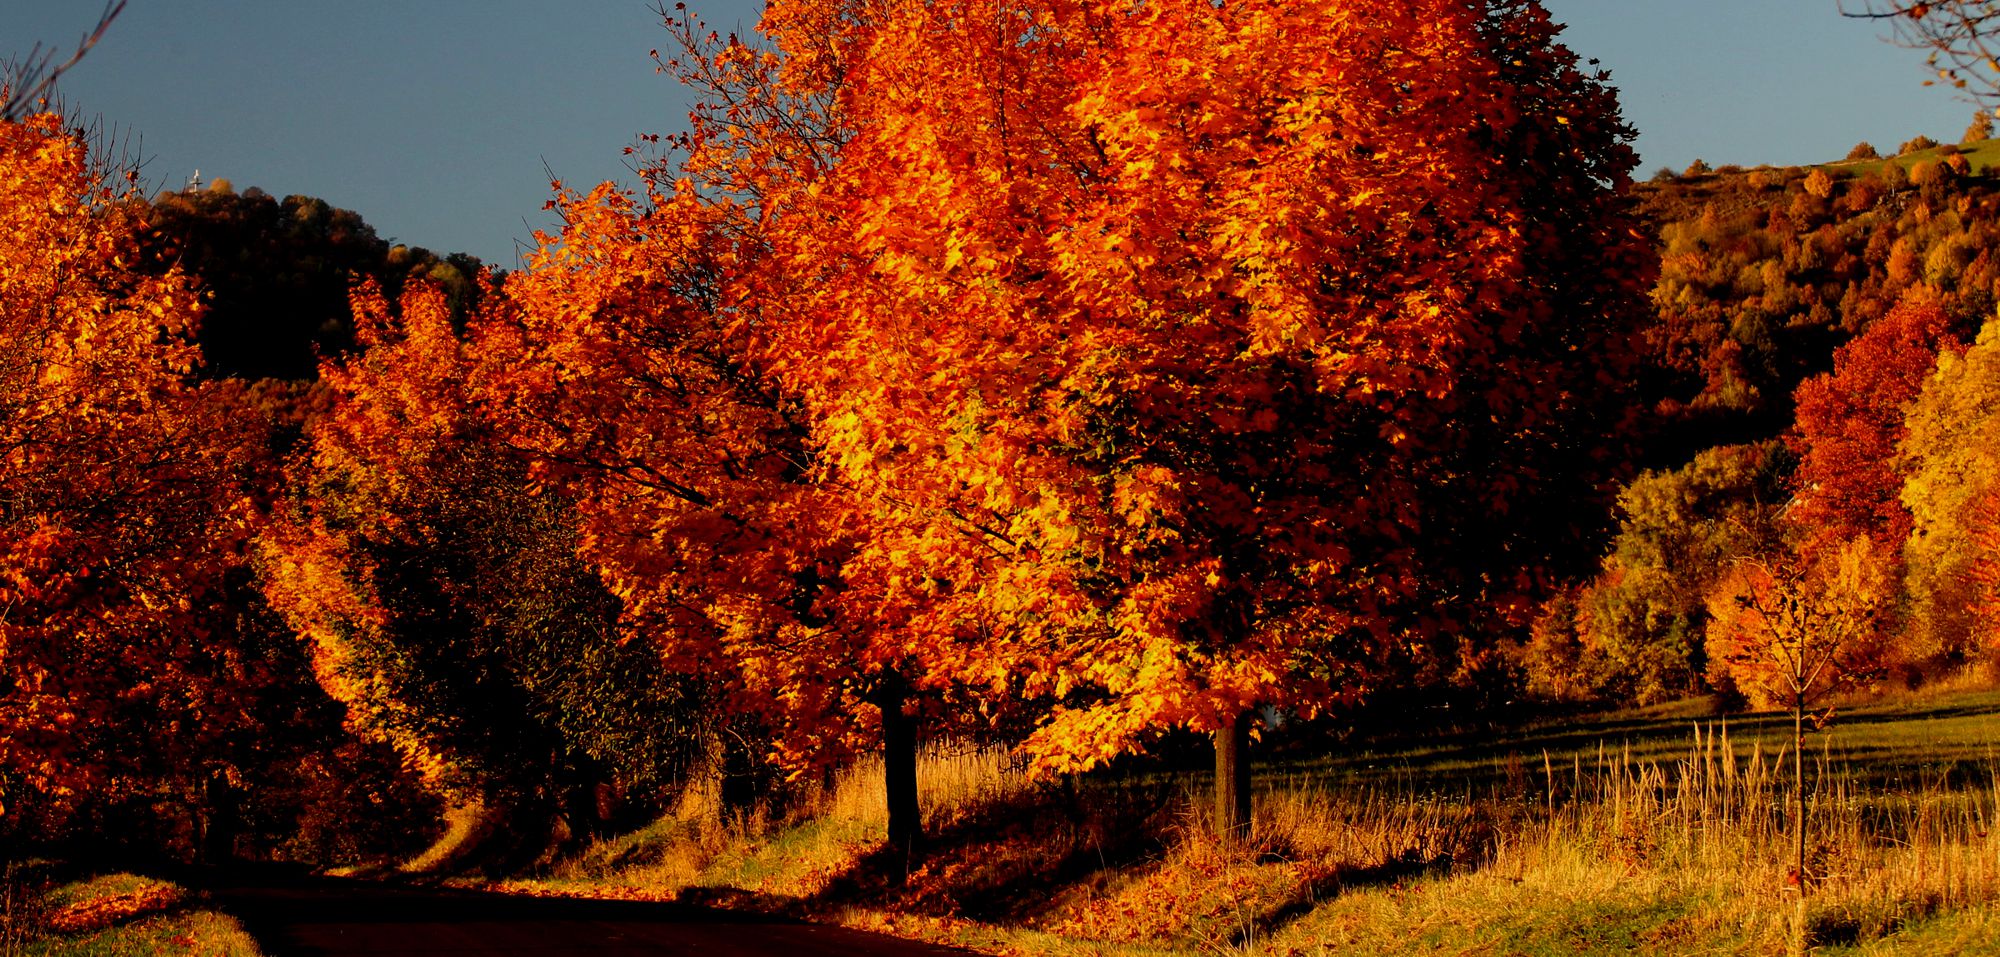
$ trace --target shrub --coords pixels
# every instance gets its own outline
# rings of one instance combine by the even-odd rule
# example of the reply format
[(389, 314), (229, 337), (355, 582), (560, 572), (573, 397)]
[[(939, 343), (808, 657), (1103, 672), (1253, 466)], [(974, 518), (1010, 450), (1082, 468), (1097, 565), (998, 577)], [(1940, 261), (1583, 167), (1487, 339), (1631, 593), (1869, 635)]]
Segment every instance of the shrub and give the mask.
[(1882, 183), (1876, 179), (1860, 179), (1851, 182), (1845, 192), (1842, 207), (1850, 213), (1858, 213), (1873, 208), (1882, 197)]
[(1912, 185), (1925, 189), (1939, 188), (1949, 184), (1954, 177), (1954, 170), (1945, 162), (1919, 161), (1909, 169), (1909, 179)]
[(1970, 144), (1992, 139), (1994, 134), (1993, 119), (1993, 114), (1985, 110), (1980, 110), (1975, 115), (1962, 137), (1962, 143)]
[(1902, 144), (1898, 150), (1898, 155), (1901, 156), (1932, 149), (1940, 145), (1935, 141), (1925, 135), (1920, 135)]
[(1846, 159), (1852, 161), (1880, 159), (1880, 155), (1876, 148), (1867, 141), (1858, 142), (1848, 153)]

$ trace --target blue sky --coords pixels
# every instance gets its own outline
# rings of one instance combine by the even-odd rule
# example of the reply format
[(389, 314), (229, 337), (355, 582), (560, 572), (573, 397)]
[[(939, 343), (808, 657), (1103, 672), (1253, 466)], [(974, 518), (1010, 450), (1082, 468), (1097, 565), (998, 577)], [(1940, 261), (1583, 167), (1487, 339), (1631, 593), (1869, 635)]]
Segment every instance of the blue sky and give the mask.
[[(152, 182), (178, 187), (194, 170), (280, 195), (303, 192), (360, 212), (382, 235), (442, 252), (464, 250), (502, 266), (515, 265), (515, 243), (541, 222), (547, 184), (543, 161), (573, 185), (628, 178), (621, 151), (639, 133), (673, 131), (684, 124), (686, 105), (673, 81), (654, 74), (647, 52), (665, 41), (647, 0), (132, 0), (106, 40), (63, 84), (70, 105), (141, 135)], [(1698, 156), (1714, 164), (1803, 163), (1838, 157), (1860, 139), (1888, 148), (1919, 133), (1956, 141), (1974, 108), (1937, 87), (1922, 87), (1921, 55), (1881, 42), (1876, 25), (1840, 18), (1834, 0), (1545, 0), (1572, 47), (1612, 68), (1628, 119), (1641, 130), (1642, 176), (1663, 164), (1680, 168)], [(0, 0), (0, 55), (20, 55), (36, 42), (70, 44), (94, 22), (99, 0)], [(689, 0), (718, 29), (755, 23), (757, 0)]]

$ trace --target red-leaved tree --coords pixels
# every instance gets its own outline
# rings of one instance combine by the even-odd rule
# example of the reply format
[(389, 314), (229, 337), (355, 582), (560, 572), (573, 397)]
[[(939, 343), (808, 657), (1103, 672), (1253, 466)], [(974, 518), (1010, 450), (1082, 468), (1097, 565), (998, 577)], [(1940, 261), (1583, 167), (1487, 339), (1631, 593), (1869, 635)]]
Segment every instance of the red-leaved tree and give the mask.
[(1967, 345), (1953, 334), (1952, 321), (1935, 290), (1918, 286), (1905, 294), (1893, 309), (1835, 352), (1833, 372), (1807, 380), (1798, 390), (1796, 424), (1791, 443), (1801, 459), (1794, 478), (1798, 491), (1789, 518), (1811, 544), (1866, 535), (1892, 557), (1913, 529), (1911, 513), (1898, 497), (1903, 483), (1897, 450), (1906, 433), (1906, 407), (1920, 394), (1941, 350), (1963, 352)]

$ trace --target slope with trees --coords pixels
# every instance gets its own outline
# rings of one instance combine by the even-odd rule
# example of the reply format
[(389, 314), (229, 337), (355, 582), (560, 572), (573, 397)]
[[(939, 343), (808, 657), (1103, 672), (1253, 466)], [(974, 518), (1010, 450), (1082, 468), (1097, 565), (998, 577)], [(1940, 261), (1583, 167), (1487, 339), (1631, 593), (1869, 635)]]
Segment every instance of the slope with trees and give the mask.
[[(1857, 536), (1871, 539), (1901, 595), (1904, 551), (1920, 564), (1931, 532), (1913, 536), (1913, 516), (1900, 494), (1916, 460), (1904, 449), (1914, 402), (1940, 364), (1959, 354), (1994, 304), (1999, 274), (1987, 249), (2000, 234), (2000, 196), (1982, 171), (1925, 160), (1910, 174), (1887, 164), (1858, 174), (1842, 168), (1734, 170), (1647, 184), (1636, 195), (1658, 234), (1663, 261), (1647, 343), (1653, 372), (1644, 383), (1657, 428), (1646, 459), (1658, 472), (1628, 488), (1622, 531), (1597, 576), (1563, 604), (1550, 605), (1523, 660), (1529, 680), (1566, 695), (1665, 697), (1730, 683), (1728, 666), (1711, 661), (1707, 592), (1731, 577), (1738, 562), (1814, 565), (1820, 548), (1844, 548)], [(1722, 498), (1690, 485), (1663, 499), (1672, 518), (1662, 527), (1633, 495), (1673, 474), (1699, 480), (1703, 462), (1731, 449), (1764, 449), (1763, 477)], [(1942, 673), (1966, 661), (1959, 642), (1922, 639), (1923, 618), (1885, 617), (1899, 640), (1873, 645), (1881, 667), (1907, 681)], [(1672, 529), (1675, 537), (1705, 527), (1723, 532), (1706, 551), (1664, 560), (1644, 557), (1629, 546)], [(1576, 662), (1588, 663), (1581, 673), (1559, 674)]]
[(205, 317), (198, 334), (206, 375), (245, 378), (311, 379), (320, 358), (345, 354), (354, 347), (354, 321), (349, 309), (349, 287), (360, 278), (374, 281), (393, 298), (413, 278), (442, 285), (461, 320), (478, 299), (481, 264), (468, 254), (439, 257), (426, 249), (393, 244), (383, 239), (357, 214), (312, 197), (291, 195), (278, 199), (253, 186), (239, 193), (225, 180), (215, 180), (207, 188), (162, 192), (145, 204), (137, 268), (156, 275), (177, 268), (194, 279), (205, 293)]

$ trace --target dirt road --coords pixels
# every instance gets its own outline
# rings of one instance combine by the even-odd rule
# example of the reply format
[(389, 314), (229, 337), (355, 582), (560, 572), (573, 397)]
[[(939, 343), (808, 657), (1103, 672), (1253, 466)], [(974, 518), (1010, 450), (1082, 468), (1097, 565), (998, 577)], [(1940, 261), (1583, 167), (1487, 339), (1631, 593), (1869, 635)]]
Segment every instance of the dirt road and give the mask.
[(970, 953), (851, 930), (677, 904), (539, 898), (325, 879), (302, 879), (279, 882), (234, 881), (212, 886), (208, 894), (221, 909), (238, 918), (270, 957), (359, 957), (381, 955), (505, 955), (509, 957), (560, 955), (701, 955), (705, 957), (791, 957), (881, 955), (885, 957), (963, 957)]

